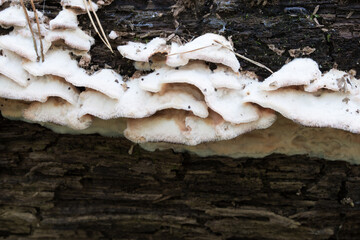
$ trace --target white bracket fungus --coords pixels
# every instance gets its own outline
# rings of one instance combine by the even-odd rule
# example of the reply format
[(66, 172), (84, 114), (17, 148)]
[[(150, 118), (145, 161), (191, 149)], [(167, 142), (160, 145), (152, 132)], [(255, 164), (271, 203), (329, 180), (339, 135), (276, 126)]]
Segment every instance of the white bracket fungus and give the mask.
[[(232, 46), (224, 37), (214, 34), (206, 34), (182, 45), (175, 43), (166, 45), (166, 39), (156, 38), (146, 44), (129, 42), (126, 46), (118, 46), (119, 52), (125, 57), (135, 61), (135, 65), (138, 70), (134, 75), (124, 79), (112, 69), (103, 69), (89, 75), (72, 56), (86, 56), (95, 40), (79, 28), (76, 14), (95, 12), (99, 7), (89, 0), (61, 0), (64, 9), (54, 18), (49, 21), (41, 13), (22, 10), (16, 0), (0, 13), (0, 25), (15, 28), (9, 34), (0, 36), (0, 110), (4, 117), (39, 123), (59, 133), (69, 133), (86, 134), (97, 133), (108, 136), (124, 136), (150, 150), (170, 148), (180, 151), (187, 150), (203, 156), (214, 154), (234, 157), (253, 156), (264, 156), (275, 152), (289, 154), (306, 154), (332, 159), (339, 158), (360, 164), (360, 151), (357, 146), (360, 141), (360, 113), (359, 82), (351, 74), (333, 69), (326, 73), (321, 73), (316, 62), (310, 59), (297, 59), (287, 64), (260, 83), (254, 73), (239, 72), (240, 65)], [(111, 51), (111, 46), (106, 37), (95, 14), (101, 33), (91, 20), (96, 32)], [(41, 39), (43, 44), (40, 53), (35, 50)], [(333, 128), (337, 129), (307, 128), (303, 126)], [(348, 147), (345, 151), (338, 150), (342, 146)], [(38, 61), (40, 54), (44, 54), (42, 61)], [(149, 74), (143, 69), (154, 70)], [(29, 15), (29, 22), (24, 13)]]
[(175, 67), (182, 66), (187, 64), (191, 59), (197, 60), (201, 60), (216, 63), (220, 63), (224, 65), (229, 66), (234, 72), (238, 72), (240, 65), (235, 55), (231, 50), (233, 49), (230, 43), (222, 36), (214, 34), (208, 33), (201, 36), (186, 44), (181, 46), (174, 42), (171, 46), (171, 50), (169, 54), (166, 62), (168, 66)]
[(353, 164), (360, 164), (360, 150), (359, 146), (360, 142), (360, 135), (336, 129), (326, 128), (305, 127), (279, 115), (273, 125), (268, 128), (256, 130), (240, 135), (239, 137), (224, 141), (215, 141), (207, 142), (194, 146), (176, 144), (172, 144), (164, 142), (152, 142), (140, 143), (140, 146), (149, 151), (171, 149), (177, 152), (182, 152), (187, 151), (203, 157), (210, 156), (226, 156), (234, 158), (248, 157), (261, 158), (274, 153), (289, 155), (298, 155), (305, 154), (313, 157), (317, 157), (332, 160), (345, 160)]
[[(337, 128), (356, 133), (360, 133), (360, 121), (358, 121), (360, 114), (360, 100), (358, 94), (358, 83), (354, 78), (347, 73), (336, 70), (332, 70), (322, 76), (316, 63), (309, 59), (298, 59), (291, 62), (286, 65), (263, 82), (264, 87), (260, 88), (251, 86), (250, 94), (245, 97), (246, 101), (258, 104), (263, 107), (272, 109), (280, 113), (286, 117), (305, 126)], [(271, 84), (277, 82), (276, 86)], [(301, 77), (298, 76), (302, 72)]]
[(291, 89), (286, 89), (271, 92), (261, 91), (253, 91), (246, 99), (247, 101), (259, 104), (263, 107), (272, 109), (278, 112), (287, 118), (306, 126), (321, 127), (328, 127), (342, 129), (356, 133), (360, 133), (360, 123), (359, 119), (360, 113), (360, 99), (356, 96), (351, 96), (340, 93), (331, 93), (327, 92), (321, 93), (308, 93)]
[(220, 63), (231, 68), (234, 72), (238, 72), (240, 65), (235, 55), (231, 50), (233, 49), (230, 43), (222, 36), (208, 33), (195, 39), (190, 42), (180, 46), (179, 44), (173, 42), (171, 46), (166, 46), (166, 39), (160, 38), (155, 38), (147, 44), (130, 42), (126, 45), (122, 46), (118, 46), (118, 51), (125, 57), (134, 61), (147, 62), (149, 61), (150, 57), (160, 52), (167, 55), (166, 64), (171, 67), (178, 67), (186, 65), (191, 60), (201, 60), (214, 63)]
[(103, 93), (111, 98), (118, 98), (121, 96), (122, 86), (118, 83), (122, 81), (122, 77), (114, 71), (110, 69), (104, 69), (97, 72), (91, 75), (88, 75), (85, 70), (79, 67), (77, 61), (72, 59), (69, 51), (59, 49), (55, 48), (47, 54), (44, 62), (24, 62), (23, 65), (24, 69), (34, 76), (55, 75), (64, 78), (68, 82), (75, 86), (82, 87), (87, 87), (98, 91)]
[(61, 29), (50, 31), (46, 34), (45, 39), (46, 41), (51, 42), (57, 41), (60, 40), (64, 40), (65, 44), (74, 49), (80, 50), (83, 51), (89, 51), (91, 47), (95, 42), (94, 38), (93, 38), (78, 28), (74, 29), (76, 30), (70, 29)]
[(111, 31), (108, 36), (109, 36), (109, 38), (113, 40), (119, 37), (119, 34), (115, 31)]
[(9, 51), (4, 50), (0, 50), (1, 54), (0, 55), (0, 73), (14, 81), (18, 84), (23, 87), (26, 87), (30, 82), (31, 77), (29, 73), (23, 69), (22, 64), (22, 58), (16, 54), (13, 53)]
[(118, 46), (118, 51), (126, 58), (136, 61), (144, 62), (148, 62), (151, 56), (157, 53), (168, 53), (168, 48), (166, 45), (166, 40), (162, 38), (156, 38), (152, 39), (148, 44), (130, 42), (126, 45), (122, 46)]
[(352, 95), (358, 95), (360, 90), (360, 86), (359, 84), (351, 74), (341, 71), (335, 69), (331, 69), (330, 71), (326, 73), (321, 77), (320, 77), (313, 81), (308, 85), (304, 86), (304, 90), (308, 92), (314, 92), (318, 91), (322, 89), (327, 89), (332, 91), (339, 92), (348, 93)]
[(69, 9), (62, 9), (64, 10), (60, 11), (58, 15), (53, 19), (49, 22), (50, 28), (51, 30), (60, 29), (74, 29), (78, 28), (78, 24), (77, 15), (73, 10)]
[(3, 28), (16, 27), (25, 27), (27, 24), (26, 18), (22, 8), (18, 5), (14, 5), (5, 9), (0, 12), (0, 24)]
[[(4, 76), (0, 76), (0, 97), (3, 98), (20, 100), (29, 101), (35, 101), (44, 102), (51, 96), (55, 97), (59, 97), (67, 101), (72, 104), (76, 104), (78, 99), (78, 93), (76, 89), (71, 85), (64, 82), (50, 75), (44, 77), (38, 78), (32, 77), (28, 86), (24, 87), (19, 85), (10, 79)], [(41, 91), (38, 90), (41, 89)]]
[[(7, 35), (4, 35), (0, 36), (0, 47), (7, 50), (11, 51), (22, 57), (27, 59), (31, 61), (37, 61), (39, 54), (40, 56), (40, 52), (36, 53), (34, 48), (33, 41), (32, 37), (31, 36), (30, 31), (24, 31), (19, 29), (15, 29)], [(43, 41), (43, 53), (45, 54), (51, 46), (51, 42), (45, 41)], [(40, 45), (40, 41), (37, 37), (36, 41), (36, 45)]]
[(280, 70), (276, 72), (266, 79), (265, 80), (262, 85), (261, 88), (265, 90), (274, 90), (285, 87), (291, 86), (295, 86), (308, 85), (312, 82), (321, 77), (321, 71), (320, 71), (317, 63), (311, 59), (296, 59), (283, 66)]
[(208, 106), (213, 110), (219, 114), (226, 120), (233, 123), (243, 123), (255, 121), (259, 118), (258, 108), (248, 103), (243, 100), (247, 90), (246, 86), (253, 83), (257, 85), (257, 82), (246, 77), (246, 76), (234, 73), (229, 69), (219, 66), (219, 69), (212, 71), (206, 64), (195, 62), (187, 65), (178, 69), (167, 67), (161, 68), (146, 76), (141, 77), (139, 84), (142, 89), (153, 92), (158, 92), (163, 88), (164, 84), (180, 83), (184, 83), (196, 86), (202, 93)]
[(27, 102), (16, 100), (7, 99), (3, 98), (0, 98), (0, 108), (2, 116), (12, 120), (25, 120), (23, 116), (23, 113), (25, 109), (29, 107), (30, 103), (31, 102)]
[(267, 128), (272, 125), (276, 119), (276, 115), (271, 111), (263, 111), (259, 120), (241, 124), (234, 124), (227, 122), (220, 116), (212, 111), (208, 118), (200, 118), (184, 112), (164, 111), (148, 118), (134, 119), (129, 119), (127, 129), (123, 132), (127, 138), (137, 143), (150, 142), (166, 142), (179, 143), (189, 145), (196, 145), (204, 142), (225, 140), (234, 138), (240, 135), (253, 130)]
[(123, 93), (123, 96), (117, 100), (111, 99), (98, 92), (92, 91), (86, 91), (81, 93), (80, 100), (81, 108), (79, 114), (80, 115), (90, 114), (98, 117), (102, 119), (121, 118), (119, 117), (132, 118), (143, 118), (152, 115), (158, 111), (165, 109), (181, 109), (185, 111), (192, 111), (196, 116), (207, 117), (208, 111), (205, 102), (197, 100), (194, 96), (188, 93), (177, 90), (169, 90), (163, 94), (152, 94), (142, 90), (137, 86), (135, 80), (132, 84), (128, 84), (129, 89)]
[(28, 108), (24, 110), (23, 115), (24, 119), (36, 122), (49, 122), (69, 127), (76, 130), (80, 130), (88, 128), (91, 124), (92, 120), (91, 116), (87, 115), (80, 118), (78, 116), (78, 107), (60, 99), (51, 98), (44, 103), (36, 102), (32, 103)]
[(89, 51), (91, 47), (95, 42), (94, 38), (89, 35), (80, 29), (78, 25), (77, 14), (73, 10), (69, 9), (63, 9), (54, 19), (49, 22), (51, 31), (47, 31), (45, 38), (45, 40), (49, 42), (53, 42), (59, 40), (64, 40), (65, 44), (66, 44), (71, 48), (77, 49), (83, 51)]

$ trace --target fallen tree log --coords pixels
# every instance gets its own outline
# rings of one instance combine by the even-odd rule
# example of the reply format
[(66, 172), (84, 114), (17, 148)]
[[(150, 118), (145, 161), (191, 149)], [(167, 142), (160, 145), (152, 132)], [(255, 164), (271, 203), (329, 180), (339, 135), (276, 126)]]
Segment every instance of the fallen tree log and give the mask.
[[(39, 126), (0, 118), (0, 237), (9, 239), (226, 239), (357, 239), (360, 233), (360, 167), (343, 161), (330, 161), (302, 156), (272, 155), (261, 159), (247, 158), (234, 159), (217, 156), (202, 158), (192, 154), (169, 151), (148, 152), (122, 138), (108, 138), (95, 135), (80, 136), (56, 134)], [(117, 31), (122, 36), (111, 42), (113, 48), (130, 40), (146, 40), (159, 35), (167, 37), (174, 33), (186, 41), (205, 32), (213, 32), (231, 36), (237, 52), (277, 70), (290, 58), (308, 56), (316, 60), (325, 72), (336, 64), (340, 70), (354, 69), (360, 72), (359, 28), (360, 5), (354, 1), (218, 1), (115, 1), (97, 11), (106, 32)], [(125, 75), (131, 75), (134, 70), (132, 63), (121, 57), (119, 53), (111, 54), (97, 37), (96, 44), (91, 50), (92, 64), (102, 68), (108, 65)], [(47, 0), (43, 12), (53, 17), (60, 9), (59, 2)], [(241, 60), (242, 69), (254, 71), (264, 78), (268, 76), (267, 72)], [(83, 29), (92, 30), (88, 18), (84, 15), (80, 18)], [(42, 10), (44, 2), (38, 1), (37, 8)], [(318, 12), (312, 14), (318, 4)]]

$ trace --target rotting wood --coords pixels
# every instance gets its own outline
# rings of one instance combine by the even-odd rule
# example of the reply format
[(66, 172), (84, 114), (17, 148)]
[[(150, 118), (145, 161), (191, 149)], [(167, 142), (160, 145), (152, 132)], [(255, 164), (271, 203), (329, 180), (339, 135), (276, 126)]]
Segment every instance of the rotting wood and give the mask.
[(187, 154), (178, 154), (168, 151), (151, 153), (135, 146), (131, 155), (127, 152), (133, 144), (125, 139), (100, 137), (96, 135), (84, 136), (59, 135), (37, 125), (1, 119), (0, 124), (0, 193), (0, 235), (9, 239), (38, 239), (42, 237), (65, 239), (226, 239), (242, 238), (255, 239), (337, 239), (355, 239), (360, 233), (360, 166), (354, 166), (342, 161), (328, 161), (300, 156), (292, 156), (272, 155), (263, 159), (211, 157), (203, 158)]
[[(205, 158), (168, 151), (151, 153), (143, 150), (124, 139), (105, 138), (96, 135), (84, 136), (58, 135), (37, 125), (7, 120), (0, 118), (0, 238), (15, 239), (243, 239), (357, 239), (360, 234), (360, 167), (341, 161), (328, 161), (300, 156), (273, 155), (262, 159), (233, 159), (213, 156)], [(356, 69), (360, 73), (360, 4), (356, 1), (217, 1), (199, 1), (200, 5), (191, 2), (174, 18), (171, 8), (176, 2), (172, 0), (158, 1), (117, 0), (99, 10), (98, 15), (107, 34), (112, 30), (124, 33), (119, 39), (109, 41), (113, 48), (130, 40), (148, 40), (142, 36), (153, 37), (163, 34), (168, 36), (175, 32), (183, 41), (210, 31), (232, 37), (237, 52), (277, 70), (290, 58), (288, 50), (307, 47), (316, 48), (308, 57), (314, 58), (326, 71), (336, 64), (340, 70)], [(122, 75), (131, 75), (133, 71), (132, 63), (122, 58), (118, 52), (111, 53), (98, 37), (92, 52), (92, 64), (101, 67), (107, 65), (119, 70)], [(60, 10), (59, 1), (46, 0), (45, 13), (51, 16)], [(261, 77), (267, 77), (269, 73), (241, 60), (244, 69), (256, 71)], [(89, 19), (84, 14), (80, 19), (83, 29), (92, 31)], [(280, 56), (268, 48), (269, 43), (286, 51)], [(317, 18), (321, 28), (309, 17), (318, 4)], [(37, 1), (37, 8), (43, 10), (43, 1)]]

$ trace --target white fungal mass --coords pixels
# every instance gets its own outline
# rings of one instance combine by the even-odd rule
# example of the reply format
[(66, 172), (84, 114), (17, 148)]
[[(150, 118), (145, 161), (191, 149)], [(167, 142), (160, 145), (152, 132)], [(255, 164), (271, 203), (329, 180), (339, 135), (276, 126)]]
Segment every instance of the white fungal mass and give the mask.
[[(37, 61), (41, 53), (36, 51), (30, 28), (35, 26), (35, 13), (28, 11), (31, 25), (28, 25), (23, 9), (15, 2), (0, 12), (0, 25), (7, 28), (15, 27), (9, 34), (0, 36), (0, 110), (4, 117), (39, 123), (59, 133), (86, 134), (98, 133), (107, 136), (124, 136), (150, 150), (168, 148), (174, 148), (179, 151), (188, 150), (204, 156), (215, 154), (234, 157), (251, 156), (262, 156), (276, 152), (288, 154), (306, 154), (332, 159), (339, 158), (360, 164), (360, 153), (357, 146), (360, 140), (360, 104), (358, 80), (348, 73), (334, 69), (322, 75), (316, 62), (310, 59), (294, 59), (262, 82), (258, 81), (255, 74), (239, 71), (240, 65), (229, 42), (224, 37), (214, 34), (205, 34), (183, 45), (176, 43), (167, 46), (165, 39), (156, 38), (146, 44), (131, 42), (117, 49), (124, 57), (133, 60), (138, 71), (127, 80), (111, 69), (104, 69), (90, 75), (73, 59), (74, 55), (89, 59), (89, 51), (95, 40), (79, 28), (77, 15), (87, 13), (83, 0), (62, 0), (63, 10), (51, 21), (38, 12), (40, 31), (34, 31), (36, 45), (42, 39), (44, 59)], [(97, 10), (97, 5), (93, 3), (92, 9)]]

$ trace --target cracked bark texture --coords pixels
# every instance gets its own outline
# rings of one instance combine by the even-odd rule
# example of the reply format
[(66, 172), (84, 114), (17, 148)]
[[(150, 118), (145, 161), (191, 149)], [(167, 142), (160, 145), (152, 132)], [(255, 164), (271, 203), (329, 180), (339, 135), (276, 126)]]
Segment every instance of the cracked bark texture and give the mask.
[[(124, 138), (107, 138), (96, 135), (85, 136), (59, 135), (39, 126), (0, 118), (0, 239), (228, 239), (358, 239), (360, 235), (360, 167), (341, 161), (329, 161), (301, 156), (272, 155), (262, 159), (213, 157), (201, 158), (194, 155), (169, 151), (157, 152), (147, 152), (136, 146), (132, 154), (127, 153), (133, 144)], [(280, 68), (290, 56), (288, 50), (307, 47), (317, 49), (308, 56), (318, 61), (323, 70), (330, 69), (336, 62), (341, 70), (356, 69), (359, 74), (360, 4), (356, 1), (325, 0), (319, 1), (292, 1), (288, 0), (268, 1), (178, 1), (178, 6), (186, 6), (175, 19), (170, 7), (177, 2), (170, 0), (159, 1), (117, 0), (97, 11), (107, 33), (113, 30), (121, 32), (123, 37), (111, 41), (113, 48), (130, 40), (145, 41), (158, 35), (167, 36), (174, 33), (187, 40), (206, 32), (213, 32), (231, 36), (237, 51), (276, 70)], [(131, 74), (134, 70), (130, 61), (123, 59), (117, 52), (112, 56), (97, 37), (97, 42), (91, 51), (93, 64), (103, 67), (107, 65), (119, 70), (122, 75)], [(57, 0), (46, 0), (45, 13), (53, 17), (61, 8)], [(243, 69), (256, 71), (261, 77), (267, 77), (268, 73), (242, 60)], [(321, 5), (316, 15), (321, 28), (309, 17), (317, 5)], [(86, 15), (79, 17), (84, 29), (92, 30)], [(268, 43), (285, 52), (281, 55), (269, 49)], [(37, 8), (43, 10), (43, 2), (38, 1)]]

